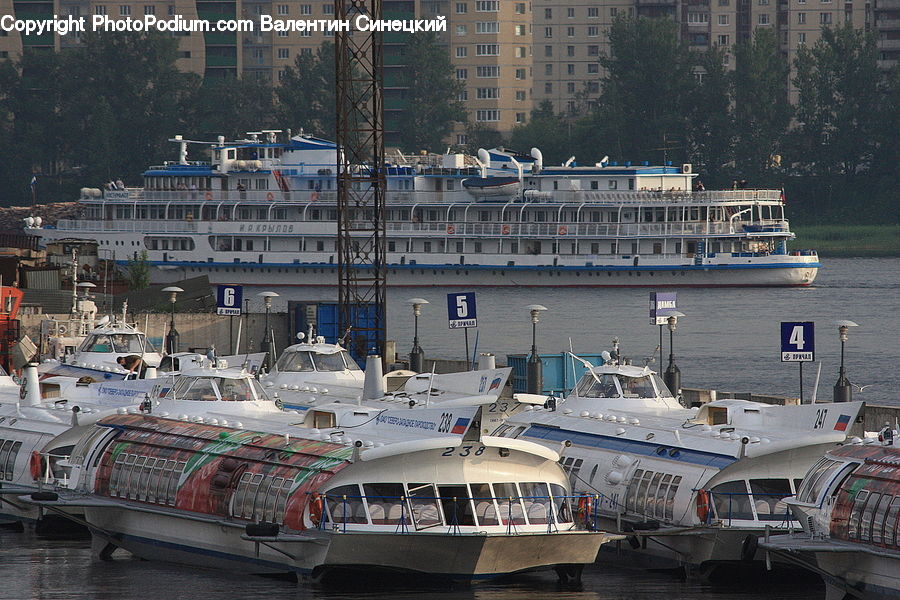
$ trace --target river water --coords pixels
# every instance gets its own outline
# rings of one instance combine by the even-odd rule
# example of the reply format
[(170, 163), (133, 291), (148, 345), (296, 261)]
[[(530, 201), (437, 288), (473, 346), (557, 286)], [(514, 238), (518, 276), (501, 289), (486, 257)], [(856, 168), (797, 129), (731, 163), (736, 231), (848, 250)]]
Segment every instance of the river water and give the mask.
[(579, 586), (559, 586), (552, 572), (528, 574), (466, 589), (424, 588), (395, 589), (368, 585), (362, 582), (349, 582), (347, 587), (335, 589), (281, 579), (237, 575), (218, 571), (186, 568), (168, 564), (136, 560), (124, 555), (109, 564), (92, 559), (87, 542), (37, 540), (32, 534), (0, 531), (0, 600), (148, 600), (153, 599), (228, 600), (283, 599), (312, 600), (420, 600), (424, 598), (439, 600), (652, 600), (789, 600), (822, 600), (825, 588), (813, 577), (769, 578), (735, 580), (713, 585), (694, 580), (682, 581), (667, 573), (643, 571), (600, 563), (587, 568)]
[[(853, 388), (853, 399), (871, 403), (900, 405), (896, 364), (900, 351), (900, 259), (825, 259), (814, 286), (806, 288), (676, 288), (678, 310), (683, 312), (674, 335), (676, 362), (682, 372), (682, 386), (726, 391), (799, 396), (799, 364), (780, 361), (780, 322), (785, 321), (815, 321), (815, 363), (804, 363), (804, 398), (811, 398), (819, 362), (821, 370), (818, 399), (830, 401), (840, 365), (840, 344), (836, 320), (849, 319), (860, 325), (851, 329), (844, 353), (848, 379), (865, 389)], [(471, 352), (478, 336), (478, 352), (493, 352), (504, 365), (507, 354), (529, 352), (532, 333), (528, 305), (537, 303), (547, 307), (537, 327), (538, 349), (541, 353), (562, 353), (572, 347), (576, 352), (595, 353), (610, 349), (613, 337), (619, 338), (623, 355), (632, 357), (635, 364), (642, 364), (644, 357), (655, 356), (659, 338), (659, 328), (649, 323), (649, 289), (643, 288), (479, 288), (476, 295), (478, 327), (468, 331)], [(388, 314), (389, 338), (397, 341), (398, 354), (405, 355), (411, 350), (413, 334), (412, 309), (402, 301), (415, 295), (430, 301), (419, 320), (419, 338), (427, 356), (465, 359), (464, 331), (447, 329), (447, 293), (469, 291), (441, 288), (390, 289)], [(668, 362), (668, 329), (664, 335), (663, 370)]]

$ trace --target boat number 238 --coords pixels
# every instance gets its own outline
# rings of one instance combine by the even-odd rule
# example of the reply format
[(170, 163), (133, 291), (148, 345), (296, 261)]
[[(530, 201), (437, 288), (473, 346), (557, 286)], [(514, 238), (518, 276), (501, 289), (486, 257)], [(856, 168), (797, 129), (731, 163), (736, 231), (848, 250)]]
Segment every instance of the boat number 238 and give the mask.
[(445, 457), (454, 456), (455, 452), (459, 449), (458, 456), (465, 457), (471, 455), (478, 456), (482, 455), (485, 450), (485, 446), (479, 446), (473, 451), (474, 446), (468, 445), (467, 446), (455, 447), (448, 447), (441, 455)]
[(814, 429), (821, 429), (824, 425), (827, 413), (827, 409), (818, 409), (816, 412), (816, 416), (814, 424)]

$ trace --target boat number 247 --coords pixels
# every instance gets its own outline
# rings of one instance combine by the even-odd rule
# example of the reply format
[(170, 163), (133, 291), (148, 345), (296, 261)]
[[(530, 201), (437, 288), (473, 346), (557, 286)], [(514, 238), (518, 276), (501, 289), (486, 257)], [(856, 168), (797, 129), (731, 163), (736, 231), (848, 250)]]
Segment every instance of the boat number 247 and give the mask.
[(824, 425), (828, 410), (823, 408), (816, 411), (816, 416), (814, 424), (814, 429), (821, 429)]

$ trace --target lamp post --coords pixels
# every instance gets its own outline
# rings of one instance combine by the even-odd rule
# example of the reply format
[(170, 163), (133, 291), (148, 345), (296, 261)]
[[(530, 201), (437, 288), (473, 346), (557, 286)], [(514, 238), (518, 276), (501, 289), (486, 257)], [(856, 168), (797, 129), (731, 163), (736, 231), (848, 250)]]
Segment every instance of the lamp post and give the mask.
[(847, 320), (840, 320), (835, 323), (838, 325), (839, 336), (841, 344), (841, 358), (839, 372), (839, 377), (833, 389), (833, 402), (849, 402), (852, 398), (852, 390), (850, 381), (845, 374), (844, 355), (845, 343), (848, 339), (849, 328), (858, 326), (855, 322)]
[(406, 304), (411, 305), (413, 309), (414, 321), (414, 335), (413, 346), (409, 356), (409, 361), (410, 369), (418, 374), (424, 371), (424, 350), (420, 347), (418, 337), (418, 319), (421, 314), (421, 306), (430, 303), (425, 299), (416, 297), (406, 300)]
[(677, 327), (677, 323), (678, 317), (683, 317), (685, 314), (678, 311), (672, 311), (668, 317), (667, 324), (669, 330), (670, 344), (669, 362), (664, 375), (664, 382), (669, 389), (675, 396), (679, 395), (681, 387), (681, 373), (674, 361), (674, 357), (673, 334)]
[(542, 371), (542, 364), (536, 348), (536, 325), (539, 321), (539, 312), (548, 310), (545, 306), (534, 304), (526, 307), (530, 312), (532, 327), (532, 341), (531, 354), (527, 362), (526, 377), (527, 393), (540, 394), (543, 388)]
[(171, 313), (170, 327), (165, 339), (165, 349), (167, 354), (173, 354), (178, 352), (179, 340), (179, 335), (175, 326), (175, 312), (177, 293), (185, 291), (181, 288), (176, 286), (168, 286), (161, 291), (170, 293)]
[(269, 324), (269, 316), (272, 303), (272, 298), (280, 296), (278, 293), (270, 291), (264, 291), (257, 294), (259, 297), (263, 298), (265, 309), (265, 330), (261, 346), (261, 350), (266, 353), (264, 366), (268, 370), (271, 364), (271, 338)]

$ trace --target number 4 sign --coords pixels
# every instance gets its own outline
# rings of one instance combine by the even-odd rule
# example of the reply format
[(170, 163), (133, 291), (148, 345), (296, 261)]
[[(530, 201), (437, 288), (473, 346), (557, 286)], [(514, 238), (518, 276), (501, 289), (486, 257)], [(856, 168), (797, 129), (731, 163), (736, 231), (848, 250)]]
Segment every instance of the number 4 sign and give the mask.
[(815, 350), (814, 322), (781, 322), (781, 362), (809, 362), (815, 360), (814, 354)]

